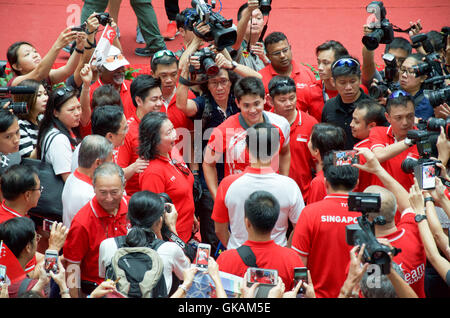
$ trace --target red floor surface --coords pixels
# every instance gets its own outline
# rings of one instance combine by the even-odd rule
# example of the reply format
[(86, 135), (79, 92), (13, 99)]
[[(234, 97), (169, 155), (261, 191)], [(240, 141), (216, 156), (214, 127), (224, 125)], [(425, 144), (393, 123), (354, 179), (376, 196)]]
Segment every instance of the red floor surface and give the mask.
[[(324, 41), (332, 39), (342, 42), (353, 56), (360, 58), (362, 45), (361, 41), (362, 33), (362, 27), (368, 15), (365, 8), (371, 1), (349, 0), (338, 1), (326, 0), (316, 1), (294, 0), (273, 0), (267, 34), (273, 31), (283, 31), (291, 42), (295, 60), (304, 63), (317, 64), (314, 52), (315, 47)], [(76, 12), (80, 12), (84, 1), (78, 0), (44, 0), (40, 1), (26, 0), (0, 0), (0, 20), (3, 28), (0, 34), (0, 59), (6, 59), (6, 51), (9, 45), (16, 41), (23, 40), (33, 43), (40, 53), (44, 55), (64, 28), (74, 24), (73, 16), (79, 16)], [(411, 21), (421, 19), (425, 31), (440, 30), (443, 25), (450, 25), (450, 0), (433, 0), (429, 1), (415, 0), (387, 0), (383, 2), (387, 10), (387, 17), (393, 24), (406, 29)], [(124, 0), (121, 6), (119, 21), (121, 36), (120, 40), (126, 57), (133, 64), (148, 63), (148, 58), (139, 57), (134, 54), (134, 48), (145, 46), (135, 42), (136, 17), (128, 1)], [(228, 18), (232, 18), (236, 24), (237, 9), (245, 0), (222, 0), (223, 6), (222, 14)], [(165, 30), (167, 22), (163, 0), (153, 0), (152, 2), (158, 17), (161, 32)], [(167, 48), (177, 50), (181, 45), (181, 38), (177, 36), (176, 40), (167, 42)], [(191, 0), (179, 0), (181, 10), (191, 5)], [(57, 62), (63, 62), (68, 58), (68, 54), (61, 52)], [(376, 62), (381, 63), (382, 49), (378, 49), (376, 56)]]

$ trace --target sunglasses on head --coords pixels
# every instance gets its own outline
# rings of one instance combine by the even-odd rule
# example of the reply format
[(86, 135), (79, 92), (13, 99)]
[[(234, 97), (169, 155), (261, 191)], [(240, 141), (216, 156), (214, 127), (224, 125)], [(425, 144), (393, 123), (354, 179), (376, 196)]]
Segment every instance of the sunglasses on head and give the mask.
[(347, 66), (348, 67), (360, 67), (360, 65), (358, 61), (352, 58), (342, 58), (338, 60), (332, 65), (332, 69), (336, 68), (337, 67)]
[(410, 94), (405, 91), (401, 90), (397, 90), (393, 92), (388, 96), (388, 99), (393, 99), (397, 98), (401, 96), (411, 96)]
[(152, 60), (153, 63), (155, 59), (163, 57), (164, 55), (172, 57), (175, 57), (175, 55), (172, 51), (168, 50), (161, 50), (157, 52), (153, 55)]
[(284, 87), (295, 88), (295, 84), (293, 85), (291, 81), (285, 79), (280, 81), (279, 81), (274, 85), (272, 89), (279, 89)]
[(176, 159), (172, 159), (171, 162), (178, 170), (184, 174), (184, 175), (189, 176), (190, 172), (189, 168), (185, 165), (180, 162), (179, 163)]

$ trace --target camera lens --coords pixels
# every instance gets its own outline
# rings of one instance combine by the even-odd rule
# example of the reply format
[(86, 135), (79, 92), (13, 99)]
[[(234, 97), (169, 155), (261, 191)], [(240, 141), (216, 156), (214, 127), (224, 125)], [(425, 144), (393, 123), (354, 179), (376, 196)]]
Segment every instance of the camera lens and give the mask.
[(381, 83), (375, 86), (370, 86), (369, 91), (369, 95), (372, 97), (376, 99), (387, 96), (388, 88), (385, 84)]
[(414, 168), (418, 163), (417, 159), (407, 158), (402, 162), (401, 167), (401, 168), (403, 172), (408, 174), (413, 173), (414, 169)]
[(366, 35), (362, 38), (362, 42), (365, 46), (367, 49), (371, 51), (376, 49), (379, 45), (380, 42), (384, 35), (384, 31), (381, 29), (376, 29), (371, 33), (367, 35)]
[(437, 118), (431, 117), (427, 122), (427, 130), (432, 131), (436, 131), (440, 132), (440, 127), (445, 127), (446, 125), (446, 120), (445, 120), (441, 118)]
[(217, 66), (212, 58), (205, 58), (203, 61), (203, 66), (206, 71), (206, 74), (209, 76), (214, 76), (218, 74), (219, 72), (220, 71), (218, 66)]

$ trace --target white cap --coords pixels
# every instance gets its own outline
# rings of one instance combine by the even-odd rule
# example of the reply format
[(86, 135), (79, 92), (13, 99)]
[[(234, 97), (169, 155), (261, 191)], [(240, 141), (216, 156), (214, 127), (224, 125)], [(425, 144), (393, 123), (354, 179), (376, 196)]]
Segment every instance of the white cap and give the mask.
[(122, 52), (116, 47), (112, 45), (111, 46), (107, 55), (107, 57), (111, 56), (115, 56), (122, 55), (122, 57), (120, 58), (113, 58), (115, 59), (111, 62), (107, 62), (105, 60), (102, 64), (107, 70), (112, 71), (113, 71), (123, 66), (130, 65), (130, 64), (125, 58), (122, 54)]

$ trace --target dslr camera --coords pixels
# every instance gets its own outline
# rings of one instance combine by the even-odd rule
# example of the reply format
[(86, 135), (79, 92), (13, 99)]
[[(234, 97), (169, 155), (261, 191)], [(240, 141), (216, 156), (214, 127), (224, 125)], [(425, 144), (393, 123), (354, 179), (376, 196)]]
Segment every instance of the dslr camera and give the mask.
[(19, 94), (35, 94), (35, 89), (31, 87), (21, 86), (10, 87), (6, 87), (0, 87), (0, 108), (4, 108), (6, 103), (10, 102), (6, 109), (12, 110), (15, 115), (25, 114), (28, 113), (27, 103), (23, 102), (14, 102), (10, 95)]
[(426, 53), (425, 60), (424, 62), (419, 64), (412, 67), (416, 76), (428, 75), (429, 80), (425, 82), (426, 88), (431, 89), (436, 89), (436, 84), (440, 82), (440, 81), (432, 78), (443, 76), (442, 65), (442, 61), (441, 57), (438, 52), (435, 52), (434, 47), (429, 39), (427, 34), (418, 34), (411, 37), (412, 46), (416, 48), (422, 46)]
[(386, 17), (386, 9), (382, 1), (373, 1), (366, 7), (366, 11), (370, 13), (374, 13), (379, 21), (376, 22), (374, 26), (370, 28), (374, 30), (370, 34), (366, 35), (362, 38), (362, 42), (368, 50), (372, 51), (376, 49), (380, 44), (387, 44), (391, 43), (394, 37), (394, 33), (393, 26)]
[(392, 92), (399, 88), (399, 83), (395, 82), (395, 78), (398, 72), (395, 56), (389, 53), (385, 53), (382, 57), (386, 65), (384, 73), (384, 79), (376, 85), (370, 86), (369, 90), (369, 94), (372, 98), (377, 99), (381, 97), (388, 97), (388, 89)]
[(429, 90), (424, 90), (424, 94), (426, 98), (428, 98), (429, 101), (432, 106), (432, 107), (436, 107), (444, 103), (450, 104), (450, 86), (448, 86), (443, 88), (434, 90), (433, 89)]
[(216, 55), (210, 48), (206, 47), (199, 50), (194, 54), (192, 55), (199, 57), (200, 67), (200, 69), (196, 69), (192, 67), (191, 66), (190, 71), (191, 73), (202, 74), (206, 74), (209, 76), (214, 76), (218, 74), (220, 70), (218, 66), (216, 65), (215, 61)]
[(394, 248), (392, 251), (388, 246), (380, 244), (374, 234), (374, 224), (384, 225), (385, 223), (384, 217), (379, 216), (372, 222), (369, 221), (367, 214), (373, 212), (379, 212), (381, 205), (381, 196), (377, 193), (369, 193), (349, 192), (348, 205), (349, 211), (353, 211), (362, 212), (361, 216), (357, 218), (358, 224), (346, 225), (346, 243), (353, 246), (365, 244), (364, 256), (364, 262), (366, 262), (380, 266), (382, 274), (389, 274), (391, 259), (388, 253), (391, 252), (395, 255), (398, 254), (399, 250)]
[[(225, 48), (234, 44), (236, 41), (237, 34), (236, 29), (233, 25), (232, 19), (226, 19), (217, 12), (212, 11), (215, 7), (215, 0), (211, 0), (212, 4), (210, 5), (204, 0), (192, 0), (191, 4), (195, 12), (194, 11), (187, 15), (185, 19), (185, 23), (186, 29), (194, 32), (199, 37), (205, 41), (213, 41), (218, 50), (221, 51)], [(195, 26), (202, 22), (203, 22), (210, 27), (210, 32), (203, 34), (199, 33)]]

